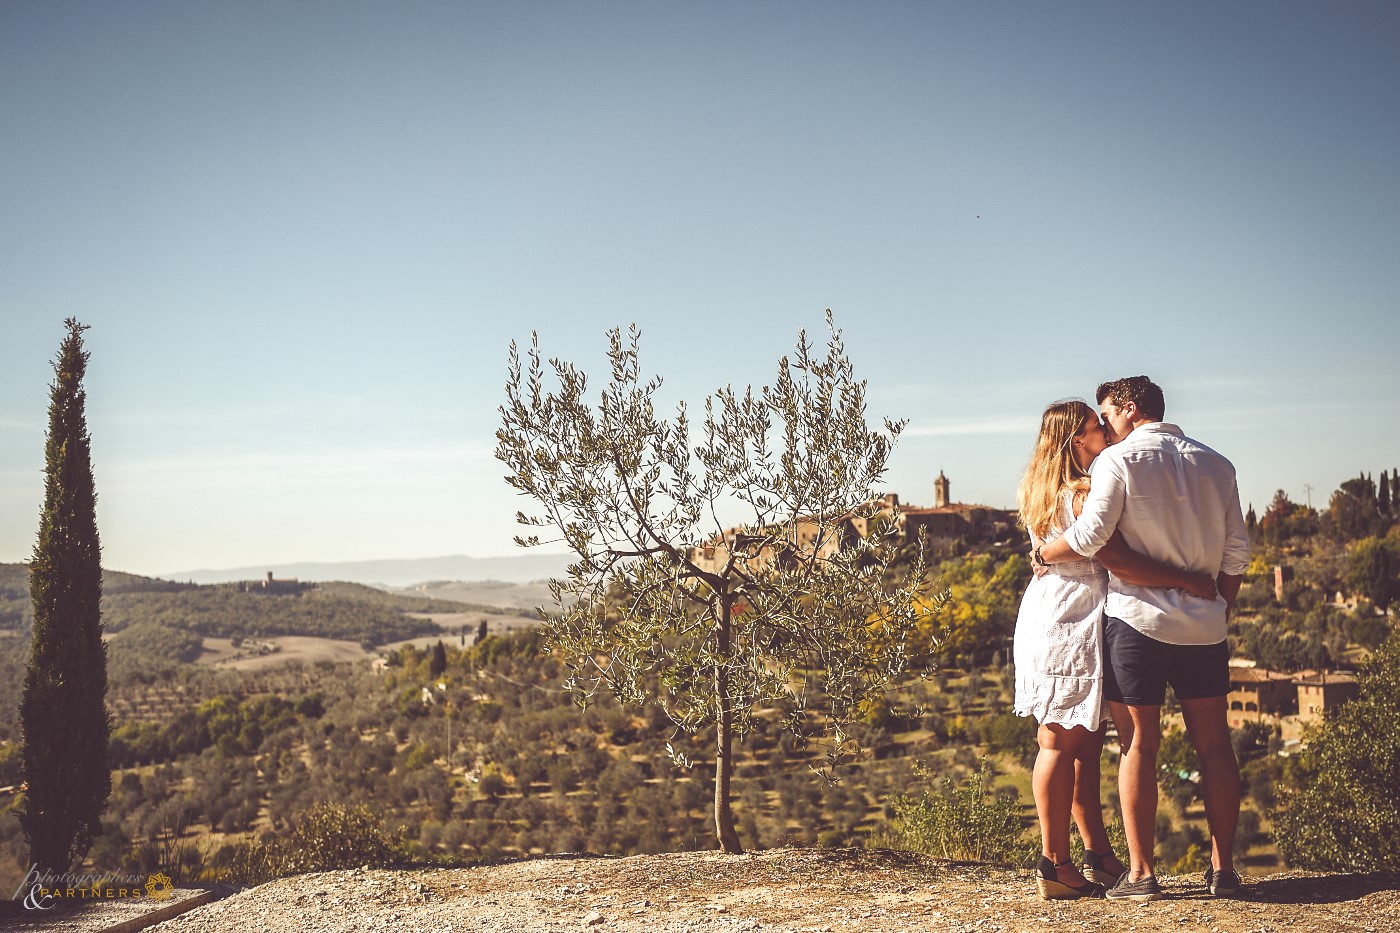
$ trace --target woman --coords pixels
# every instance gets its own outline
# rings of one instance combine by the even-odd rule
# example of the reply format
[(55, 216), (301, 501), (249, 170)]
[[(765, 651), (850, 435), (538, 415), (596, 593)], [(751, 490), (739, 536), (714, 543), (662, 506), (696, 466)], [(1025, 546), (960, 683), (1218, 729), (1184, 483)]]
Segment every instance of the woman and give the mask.
[[(1033, 773), (1033, 790), (1042, 836), (1042, 854), (1038, 866), (1038, 890), (1043, 899), (1100, 898), (1126, 869), (1113, 854), (1103, 821), (1099, 791), (1104, 711), (1101, 635), (1104, 604), (1108, 586), (1108, 567), (1125, 582), (1143, 586), (1180, 587), (1206, 599), (1215, 597), (1215, 581), (1207, 575), (1180, 571), (1129, 550), (1116, 532), (1097, 558), (1056, 564), (1031, 581), (1021, 604), (1015, 635), (1016, 714), (1037, 718), (1039, 750)], [(1088, 467), (1109, 444), (1095, 411), (1078, 399), (1053, 403), (1044, 411), (1037, 446), (1018, 489), (1021, 522), (1030, 534), (1033, 549), (1058, 537), (1079, 515), (1090, 486)], [(1086, 848), (1083, 873), (1071, 864), (1069, 840), (1071, 814)]]

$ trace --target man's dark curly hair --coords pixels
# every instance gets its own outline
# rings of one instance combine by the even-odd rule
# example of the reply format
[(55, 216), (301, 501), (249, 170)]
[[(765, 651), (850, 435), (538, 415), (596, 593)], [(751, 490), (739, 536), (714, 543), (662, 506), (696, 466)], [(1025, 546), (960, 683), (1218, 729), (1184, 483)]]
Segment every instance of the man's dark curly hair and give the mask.
[(1122, 378), (1100, 384), (1096, 392), (1096, 399), (1101, 405), (1106, 399), (1119, 408), (1132, 401), (1143, 416), (1152, 421), (1160, 421), (1164, 419), (1165, 405), (1162, 389), (1145, 375)]

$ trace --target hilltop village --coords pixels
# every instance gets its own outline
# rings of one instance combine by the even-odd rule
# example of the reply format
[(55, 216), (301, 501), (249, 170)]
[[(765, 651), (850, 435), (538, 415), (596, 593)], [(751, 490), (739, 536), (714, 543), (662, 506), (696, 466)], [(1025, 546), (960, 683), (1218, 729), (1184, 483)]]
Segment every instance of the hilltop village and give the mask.
[(930, 555), (951, 555), (967, 549), (1012, 542), (1020, 535), (1015, 511), (952, 501), (950, 479), (941, 470), (934, 482), (934, 506), (928, 507), (901, 505), (898, 494), (892, 492), (875, 501), (869, 511), (847, 513), (834, 523), (804, 515), (782, 526), (776, 542), (773, 528), (760, 535), (751, 527), (730, 528), (712, 542), (690, 550), (688, 557), (697, 567), (708, 572), (720, 572), (734, 556), (751, 566), (766, 566), (771, 562), (812, 558), (823, 560), (868, 535), (876, 522), (895, 522), (897, 539), (907, 542), (921, 540)]

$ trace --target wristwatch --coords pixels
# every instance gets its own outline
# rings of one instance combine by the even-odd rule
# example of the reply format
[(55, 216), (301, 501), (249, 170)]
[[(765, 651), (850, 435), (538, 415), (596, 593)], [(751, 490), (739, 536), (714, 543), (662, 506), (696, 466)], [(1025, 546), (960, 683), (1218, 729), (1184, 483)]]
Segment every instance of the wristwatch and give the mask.
[(1038, 545), (1033, 552), (1033, 559), (1034, 563), (1042, 567), (1048, 567), (1048, 563), (1043, 558), (1041, 554), (1041, 549), (1043, 545)]

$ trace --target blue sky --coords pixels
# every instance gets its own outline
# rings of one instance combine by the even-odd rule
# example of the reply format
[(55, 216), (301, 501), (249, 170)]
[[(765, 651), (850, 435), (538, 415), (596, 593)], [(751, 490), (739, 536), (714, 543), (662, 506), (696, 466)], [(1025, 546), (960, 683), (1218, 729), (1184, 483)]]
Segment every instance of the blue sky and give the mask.
[(1120, 375), (1148, 372), (1167, 390), (1168, 417), (1236, 462), (1243, 498), (1262, 508), (1277, 487), (1318, 504), (1346, 477), (1399, 464), (1400, 388), (1400, 6), (1382, 3), (865, 3), (10, 3), (0, 4), (0, 562), (27, 558), (38, 526), (47, 386), (67, 315), (90, 324), (89, 409), (106, 565), (140, 574), (290, 561), (511, 554), (515, 499), (492, 455), (509, 341), (539, 330), (543, 349), (599, 371), (608, 327), (638, 323), (645, 367), (666, 377), (665, 397), (698, 403), (718, 385), (768, 382), (802, 326), (817, 333), (831, 307), (877, 414), (911, 419), (887, 479), (906, 501), (928, 503), (941, 468), (956, 500), (1010, 506), (1043, 404)]

